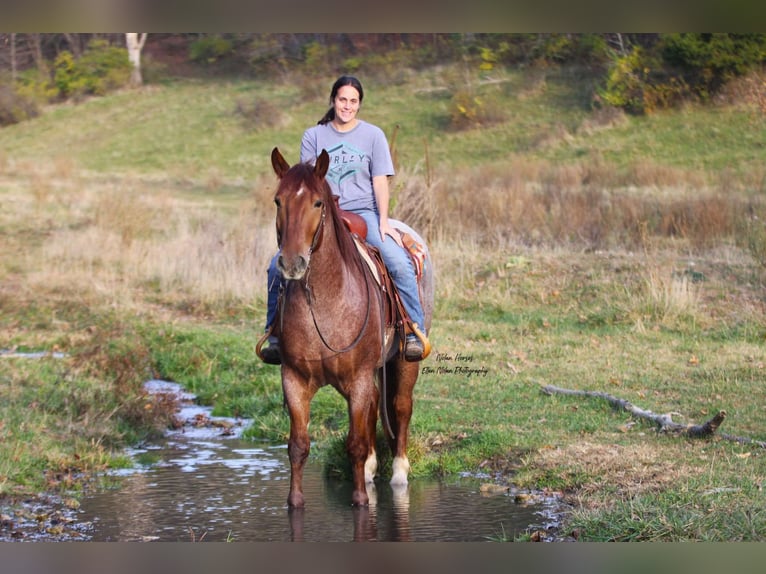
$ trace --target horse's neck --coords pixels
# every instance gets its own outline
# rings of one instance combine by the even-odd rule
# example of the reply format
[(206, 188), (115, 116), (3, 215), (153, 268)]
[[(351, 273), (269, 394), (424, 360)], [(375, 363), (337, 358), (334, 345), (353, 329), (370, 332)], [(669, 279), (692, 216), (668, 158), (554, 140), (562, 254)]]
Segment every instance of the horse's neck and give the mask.
[(323, 291), (332, 298), (337, 298), (343, 296), (350, 290), (363, 285), (364, 278), (355, 271), (359, 268), (354, 261), (345, 261), (340, 246), (340, 240), (335, 234), (333, 223), (328, 219), (325, 223), (324, 235), (321, 243), (312, 256), (308, 281), (313, 292), (317, 294)]

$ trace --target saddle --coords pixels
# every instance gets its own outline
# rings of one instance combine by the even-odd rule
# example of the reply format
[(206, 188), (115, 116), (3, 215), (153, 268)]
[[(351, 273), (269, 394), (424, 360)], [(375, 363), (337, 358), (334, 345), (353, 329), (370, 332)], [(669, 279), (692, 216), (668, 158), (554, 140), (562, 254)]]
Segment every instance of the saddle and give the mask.
[(352, 235), (356, 235), (364, 241), (367, 234), (367, 225), (365, 219), (353, 212), (346, 211), (339, 207), (339, 196), (333, 196), (334, 198), (336, 208), (341, 218)]
[[(399, 336), (400, 349), (403, 353), (405, 338), (407, 334), (413, 333), (423, 340), (424, 336), (415, 327), (404, 306), (397, 288), (386, 267), (378, 249), (366, 242), (367, 225), (364, 219), (355, 213), (342, 210), (338, 205), (339, 197), (335, 196), (336, 206), (342, 219), (354, 239), (358, 252), (366, 264), (379, 287), (383, 297), (384, 316), (387, 327), (393, 327)], [(408, 233), (398, 229), (403, 244), (414, 266), (417, 282), (421, 281), (427, 251)]]

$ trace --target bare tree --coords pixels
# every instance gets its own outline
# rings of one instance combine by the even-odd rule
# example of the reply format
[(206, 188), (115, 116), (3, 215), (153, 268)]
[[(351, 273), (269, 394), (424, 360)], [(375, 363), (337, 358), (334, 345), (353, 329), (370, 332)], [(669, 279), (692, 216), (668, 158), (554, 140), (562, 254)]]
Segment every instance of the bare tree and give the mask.
[(16, 48), (16, 33), (10, 33), (10, 49), (11, 71), (11, 78), (15, 83), (17, 76)]
[(82, 46), (81, 39), (83, 35), (81, 34), (63, 33), (63, 35), (71, 49), (71, 51), (75, 59), (79, 59), (83, 51)]
[(147, 39), (148, 33), (126, 33), (126, 41), (129, 59), (133, 67), (130, 80), (131, 85), (136, 86), (140, 86), (143, 82), (141, 72), (141, 52)]
[(48, 71), (48, 66), (43, 54), (42, 45), (42, 39), (41, 34), (37, 33), (27, 34), (27, 40), (36, 65), (41, 76), (47, 75)]

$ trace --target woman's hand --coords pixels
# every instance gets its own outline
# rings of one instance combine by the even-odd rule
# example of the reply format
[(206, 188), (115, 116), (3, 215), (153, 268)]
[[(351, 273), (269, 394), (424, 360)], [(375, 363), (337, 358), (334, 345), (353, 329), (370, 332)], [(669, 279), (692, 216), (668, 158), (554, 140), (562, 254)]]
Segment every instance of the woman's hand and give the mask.
[(382, 241), (385, 243), (386, 235), (390, 236), (400, 247), (404, 247), (399, 232), (392, 227), (389, 222), (387, 218), (381, 218), (379, 224), (380, 232)]

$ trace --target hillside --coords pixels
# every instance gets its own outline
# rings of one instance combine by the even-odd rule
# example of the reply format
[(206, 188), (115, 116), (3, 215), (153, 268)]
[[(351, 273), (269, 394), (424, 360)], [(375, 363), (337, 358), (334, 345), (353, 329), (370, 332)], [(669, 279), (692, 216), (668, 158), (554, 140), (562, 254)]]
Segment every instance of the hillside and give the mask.
[[(594, 80), (579, 68), (498, 72), (486, 77), (474, 72), (468, 78), (457, 68), (441, 68), (409, 76), (406, 82), (396, 85), (366, 84), (366, 95), (361, 116), (381, 126), (394, 140), (401, 168), (411, 172), (423, 163), (427, 153), (433, 171), (449, 179), (455, 170), (504, 165), (515, 159), (561, 165), (597, 164), (621, 173), (635, 166), (695, 172), (715, 183), (722, 170), (753, 192), (752, 175), (763, 172), (762, 157), (766, 140), (763, 118), (756, 108), (728, 104), (691, 107), (633, 118), (616, 111), (594, 110), (590, 100)], [(65, 158), (79, 168), (100, 173), (121, 173), (165, 178), (205, 179), (213, 175), (229, 181), (254, 181), (268, 172), (268, 154), (275, 144), (295, 158), (301, 132), (324, 112), (331, 79), (307, 79), (283, 83), (247, 81), (175, 81), (91, 99), (79, 104), (62, 104), (48, 109), (38, 118), (0, 130), (0, 144), (6, 165), (22, 161), (42, 164)], [(474, 102), (475, 119), (461, 118), (457, 106)]]

